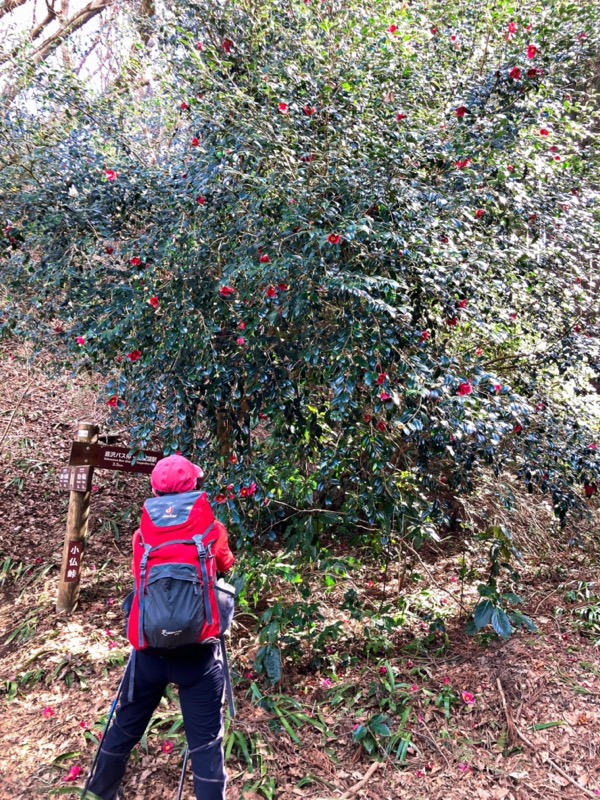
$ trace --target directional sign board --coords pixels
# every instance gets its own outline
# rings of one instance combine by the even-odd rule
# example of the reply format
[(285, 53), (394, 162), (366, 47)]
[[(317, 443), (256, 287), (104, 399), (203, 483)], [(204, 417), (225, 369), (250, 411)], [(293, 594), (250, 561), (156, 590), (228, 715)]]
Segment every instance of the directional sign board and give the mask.
[(135, 473), (150, 474), (157, 462), (164, 457), (160, 451), (140, 450), (132, 453), (131, 448), (111, 445), (91, 444), (79, 442), (73, 442), (69, 462), (69, 466), (91, 466), (101, 469), (117, 470)]

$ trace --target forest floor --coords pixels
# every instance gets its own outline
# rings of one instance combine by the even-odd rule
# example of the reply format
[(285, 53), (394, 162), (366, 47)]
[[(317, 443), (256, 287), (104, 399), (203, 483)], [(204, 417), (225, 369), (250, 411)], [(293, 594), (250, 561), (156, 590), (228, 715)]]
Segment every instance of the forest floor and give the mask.
[[(575, 798), (600, 796), (600, 611), (598, 607), (599, 535), (596, 516), (580, 524), (576, 542), (560, 531), (550, 547), (547, 533), (553, 523), (542, 498), (525, 496), (519, 521), (525, 561), (521, 569), (522, 610), (536, 622), (537, 633), (518, 632), (505, 642), (488, 632), (469, 639), (465, 632), (464, 606), (471, 608), (476, 595), (461, 585), (457, 548), (422, 551), (418, 573), (407, 590), (413, 610), (404, 629), (377, 637), (340, 608), (335, 590), (319, 597), (326, 621), (341, 620), (354, 637), (353, 656), (344, 659), (339, 642), (331, 642), (331, 658), (317, 669), (285, 661), (283, 682), (274, 688), (252, 669), (258, 644), (251, 624), (238, 623), (231, 645), (238, 715), (226, 732), (230, 800), (269, 798), (420, 800)], [(57, 616), (54, 611), (69, 494), (57, 490), (57, 474), (66, 461), (78, 420), (102, 422), (107, 412), (96, 403), (98, 388), (91, 379), (64, 376), (51, 380), (26, 365), (25, 352), (4, 346), (0, 349), (3, 389), (0, 399), (0, 585), (3, 594), (0, 614), (0, 799), (29, 800), (82, 784), (128, 655), (119, 604), (129, 589), (129, 541), (148, 479), (108, 472), (96, 473), (79, 605), (71, 616)], [(147, 735), (135, 751), (124, 786), (126, 800), (163, 800), (176, 796), (183, 742), (175, 698), (165, 698)], [(396, 602), (397, 589), (372, 577), (367, 565), (353, 577), (358, 593), (374, 603)], [(356, 741), (358, 726), (370, 726), (381, 760), (373, 760)], [(443, 614), (447, 631), (432, 643), (424, 607)], [(190, 776), (183, 797), (191, 798)]]

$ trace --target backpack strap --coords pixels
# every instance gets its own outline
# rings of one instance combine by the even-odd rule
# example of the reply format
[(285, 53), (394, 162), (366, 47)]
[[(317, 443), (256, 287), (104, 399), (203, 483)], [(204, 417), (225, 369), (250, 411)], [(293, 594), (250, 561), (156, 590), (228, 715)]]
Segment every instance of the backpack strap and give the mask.
[(205, 609), (205, 617), (207, 624), (211, 625), (213, 622), (213, 616), (209, 593), (209, 582), (206, 564), (206, 559), (211, 557), (210, 549), (205, 546), (204, 539), (214, 527), (214, 522), (209, 525), (202, 535), (197, 535), (192, 538), (197, 548), (201, 571), (203, 587), (203, 597)]
[(143, 648), (144, 644), (143, 637), (143, 629), (145, 597), (145, 588), (146, 568), (149, 555), (152, 552), (153, 548), (141, 540), (145, 551), (140, 563), (140, 579), (138, 599), (138, 643), (140, 648)]

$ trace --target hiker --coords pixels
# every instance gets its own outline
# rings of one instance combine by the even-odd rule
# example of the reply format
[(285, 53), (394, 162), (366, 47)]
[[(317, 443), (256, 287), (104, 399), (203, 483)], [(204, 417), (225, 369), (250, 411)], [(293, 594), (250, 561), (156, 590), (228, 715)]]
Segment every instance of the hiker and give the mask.
[[(127, 600), (127, 635), (134, 648), (123, 679), (121, 695), (114, 719), (101, 743), (97, 762), (87, 789), (103, 800), (115, 800), (132, 749), (142, 736), (169, 683), (177, 684), (192, 768), (196, 800), (224, 800), (226, 780), (222, 742), (223, 732), (222, 701), (224, 692), (226, 665), (224, 650), (217, 637), (221, 633), (215, 589), (216, 573), (226, 573), (234, 562), (225, 527), (214, 519), (206, 494), (199, 491), (204, 471), (179, 454), (159, 460), (150, 476), (154, 497), (145, 502), (140, 525), (133, 538), (133, 571), (136, 590)], [(166, 623), (162, 605), (168, 605)]]

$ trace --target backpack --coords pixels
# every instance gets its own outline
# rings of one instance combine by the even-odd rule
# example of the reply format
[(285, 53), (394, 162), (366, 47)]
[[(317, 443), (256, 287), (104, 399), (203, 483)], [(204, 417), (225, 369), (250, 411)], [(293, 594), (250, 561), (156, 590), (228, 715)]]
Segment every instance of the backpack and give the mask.
[[(218, 535), (212, 510), (205, 492), (188, 492), (150, 498), (144, 502), (139, 535), (134, 540), (133, 564), (134, 592), (127, 624), (127, 637), (136, 651), (149, 647), (170, 649), (214, 639), (222, 635), (230, 622), (222, 618), (216, 593), (217, 580), (215, 559), (211, 551)], [(225, 605), (229, 603), (233, 613), (233, 598), (224, 597)]]

